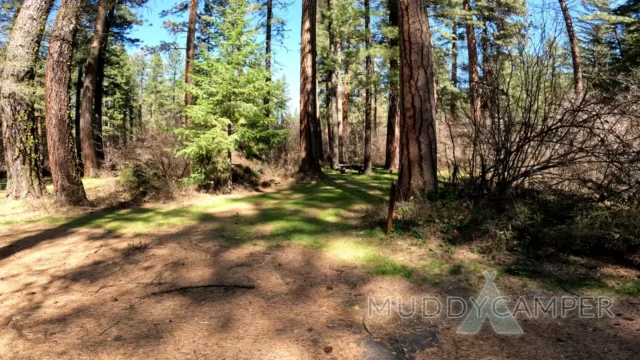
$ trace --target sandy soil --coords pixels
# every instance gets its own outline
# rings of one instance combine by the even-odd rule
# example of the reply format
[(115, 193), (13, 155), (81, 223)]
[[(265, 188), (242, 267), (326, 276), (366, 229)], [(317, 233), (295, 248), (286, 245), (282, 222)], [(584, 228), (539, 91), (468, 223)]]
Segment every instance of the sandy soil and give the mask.
[[(404, 279), (373, 275), (355, 263), (331, 258), (328, 254), (296, 245), (270, 246), (258, 239), (242, 246), (229, 245), (205, 222), (142, 236), (123, 234), (96, 229), (33, 225), (0, 228), (0, 359), (362, 359), (400, 359), (409, 357), (401, 351), (376, 353), (366, 342), (372, 335), (383, 344), (393, 345), (400, 336), (429, 329), (424, 349), (412, 358), (535, 359), (640, 359), (640, 319), (638, 298), (616, 299), (616, 319), (541, 319), (520, 321), (525, 335), (496, 335), (487, 324), (477, 336), (456, 335), (461, 319), (415, 319), (400, 321), (394, 318), (367, 318), (367, 329), (363, 324), (368, 298), (381, 299), (389, 297), (469, 295), (469, 289), (460, 282), (445, 282), (437, 286), (417, 285)], [(540, 289), (522, 289), (520, 295), (567, 296), (566, 292), (553, 294)], [(208, 287), (170, 291), (176, 288), (208, 284), (252, 286), (254, 288)]]

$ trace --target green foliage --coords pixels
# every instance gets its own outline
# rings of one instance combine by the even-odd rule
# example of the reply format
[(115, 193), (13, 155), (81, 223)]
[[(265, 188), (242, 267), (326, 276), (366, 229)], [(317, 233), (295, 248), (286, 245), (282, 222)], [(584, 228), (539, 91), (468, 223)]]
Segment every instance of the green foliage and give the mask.
[(257, 29), (254, 25), (250, 4), (248, 0), (231, 0), (224, 6), (220, 6), (212, 20), (215, 30), (213, 39), (216, 51), (202, 55), (203, 59), (194, 63), (195, 70), (193, 74), (194, 84), (187, 89), (197, 98), (196, 104), (186, 109), (192, 125), (177, 131), (185, 145), (177, 153), (192, 161), (193, 169), (190, 181), (199, 185), (208, 185), (212, 179), (229, 176), (230, 152), (240, 152), (250, 158), (261, 158), (266, 152), (279, 144), (284, 139), (284, 132), (276, 129), (279, 116), (285, 108), (284, 85), (281, 81), (266, 81), (269, 75), (264, 68), (264, 57), (261, 44), (256, 42)]
[(137, 99), (137, 89), (131, 56), (127, 53), (124, 45), (120, 43), (115, 43), (108, 48), (106, 62), (104, 88), (104, 102), (105, 104), (103, 116), (103, 135), (109, 138), (113, 143), (117, 143), (130, 133), (132, 129), (127, 129), (132, 125)]
[(153, 174), (148, 168), (142, 165), (137, 164), (133, 164), (126, 167), (119, 177), (120, 183), (128, 189), (136, 192), (143, 193), (147, 193), (152, 187), (151, 183)]

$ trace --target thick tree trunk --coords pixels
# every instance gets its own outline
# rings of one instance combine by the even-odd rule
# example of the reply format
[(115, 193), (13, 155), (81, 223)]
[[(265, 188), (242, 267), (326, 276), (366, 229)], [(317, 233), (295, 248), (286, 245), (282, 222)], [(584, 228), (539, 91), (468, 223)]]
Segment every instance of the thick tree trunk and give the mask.
[(37, 127), (34, 110), (35, 89), (33, 83), (38, 52), (47, 18), (54, 0), (25, 0), (16, 18), (5, 49), (4, 65), (0, 77), (0, 116), (2, 120), (2, 129), (5, 163), (7, 170), (7, 180), (6, 197), (15, 200), (41, 196), (45, 191), (39, 160)]
[(68, 110), (70, 101), (70, 97), (68, 89), (70, 84), (70, 65), (72, 57), (74, 39), (77, 28), (79, 15), (83, 4), (83, 0), (62, 0), (58, 12), (51, 36), (46, 67), (46, 78), (45, 82), (47, 138), (52, 178), (57, 202), (61, 204), (78, 205), (86, 204), (87, 200), (83, 186), (77, 167), (77, 161), (71, 134), (70, 118)]
[(481, 111), (480, 98), (478, 93), (479, 81), (478, 59), (477, 46), (475, 35), (475, 29), (473, 25), (473, 17), (470, 0), (463, 0), (463, 8), (467, 13), (466, 15), (465, 28), (468, 52), (468, 60), (469, 64), (468, 68), (469, 76), (469, 98), (471, 106), (471, 114), (473, 123), (477, 124), (481, 117)]
[[(451, 50), (451, 77), (450, 77), (453, 88), (457, 88), (458, 84), (457, 67), (458, 69), (458, 28), (457, 24), (454, 18), (454, 23), (452, 29), (453, 36)], [(450, 104), (450, 116), (454, 119), (456, 118), (457, 106), (456, 99), (452, 97)]]
[(322, 171), (320, 165), (320, 155), (321, 147), (317, 145), (316, 127), (318, 123), (317, 114), (317, 81), (316, 57), (317, 53), (316, 42), (316, 13), (317, 5), (316, 0), (302, 0), (301, 43), (300, 94), (300, 142), (301, 158), (298, 173), (298, 177), (303, 178), (311, 178), (322, 176)]
[(340, 144), (340, 163), (347, 163), (348, 161), (347, 157), (348, 143), (350, 135), (349, 110), (348, 112), (349, 98), (349, 66), (347, 65), (344, 70), (344, 84), (342, 96), (342, 128)]
[(372, 91), (370, 83), (373, 69), (372, 57), (369, 52), (371, 45), (370, 11), (370, 0), (364, 0), (365, 15), (365, 31), (366, 33), (365, 48), (367, 52), (365, 60), (365, 76), (366, 80), (365, 101), (365, 128), (364, 151), (364, 174), (372, 174), (372, 95)]
[[(397, 75), (399, 70), (398, 59), (394, 57), (390, 59), (389, 69), (390, 75), (387, 126), (386, 148), (385, 155), (385, 170), (397, 170), (399, 165), (399, 125), (400, 121), (399, 110), (399, 101), (400, 93)], [(389, 24), (391, 27), (398, 28), (399, 19), (398, 8), (398, 0), (388, 0), (389, 18)], [(398, 47), (398, 38), (394, 37), (388, 42), (391, 49)]]
[[(190, 0), (190, 8), (187, 33), (186, 52), (185, 77), (185, 83), (189, 85), (192, 84), (191, 74), (193, 70), (193, 64), (195, 57), (195, 38), (198, 4), (198, 0)], [(185, 106), (193, 105), (193, 96), (188, 89), (185, 93)], [(190, 126), (190, 119), (188, 116), (185, 123)]]
[(577, 98), (581, 98), (584, 92), (581, 64), (581, 57), (579, 47), (579, 42), (573, 26), (571, 16), (565, 0), (558, 0), (562, 11), (565, 23), (570, 44), (573, 68), (575, 94)]
[(94, 106), (98, 104), (97, 98), (97, 94), (99, 86), (100, 69), (102, 60), (103, 46), (107, 32), (106, 30), (108, 13), (112, 4), (112, 0), (100, 0), (97, 13), (94, 33), (90, 44), (89, 55), (85, 65), (85, 74), (82, 95), (80, 118), (80, 132), (82, 160), (84, 172), (84, 176), (90, 177), (94, 177), (98, 175), (98, 158), (97, 153), (99, 146), (96, 142), (98, 127), (95, 120), (96, 116)]
[(400, 198), (406, 200), (413, 196), (420, 195), (437, 187), (436, 107), (436, 96), (435, 79), (431, 38), (426, 0), (400, 0), (400, 30), (401, 94), (400, 165), (398, 185)]

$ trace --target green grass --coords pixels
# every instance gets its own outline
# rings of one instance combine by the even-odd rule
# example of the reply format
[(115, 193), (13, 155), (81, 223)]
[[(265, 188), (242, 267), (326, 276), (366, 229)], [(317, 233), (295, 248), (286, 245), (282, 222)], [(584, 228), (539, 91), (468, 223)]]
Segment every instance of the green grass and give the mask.
[(639, 295), (640, 293), (640, 280), (636, 279), (634, 280), (626, 280), (620, 283), (618, 286), (614, 287), (616, 293), (623, 295)]
[[(443, 242), (440, 247), (424, 249), (430, 257), (419, 264), (396, 258), (392, 245), (397, 241), (416, 242), (412, 233), (386, 237), (380, 228), (366, 227), (360, 220), (363, 208), (387, 200), (391, 182), (397, 177), (379, 170), (371, 175), (346, 175), (328, 171), (328, 179), (313, 183), (299, 183), (280, 190), (236, 198), (210, 196), (194, 205), (179, 207), (152, 205), (137, 208), (104, 210), (75, 217), (57, 216), (39, 219), (0, 221), (0, 226), (43, 224), (68, 228), (89, 228), (124, 234), (154, 234), (160, 230), (179, 231), (195, 225), (208, 227), (210, 236), (231, 246), (250, 246), (258, 241), (273, 249), (289, 243), (320, 251), (337, 260), (359, 264), (375, 275), (399, 277), (421, 284), (437, 286), (443, 283), (470, 282), (483, 282), (483, 270), (500, 270), (502, 276), (512, 275), (554, 291), (561, 291), (565, 288), (589, 290), (626, 295), (640, 295), (640, 280), (606, 281), (601, 279), (575, 278), (560, 281), (546, 274), (539, 263), (522, 258), (508, 266), (498, 267), (481, 260), (452, 261), (452, 255), (456, 250), (456, 246)], [(101, 187), (111, 179), (83, 179), (86, 189)]]
[(388, 257), (384, 256), (374, 256), (366, 260), (366, 265), (371, 268), (376, 275), (395, 276), (404, 277), (402, 278), (411, 279), (413, 275), (415, 270), (402, 263), (393, 260)]

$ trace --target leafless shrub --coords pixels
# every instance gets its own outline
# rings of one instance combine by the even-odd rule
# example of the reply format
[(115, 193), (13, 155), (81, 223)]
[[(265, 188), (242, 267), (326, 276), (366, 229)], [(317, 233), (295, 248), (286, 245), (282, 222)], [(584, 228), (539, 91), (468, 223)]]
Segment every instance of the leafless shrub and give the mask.
[(176, 192), (183, 190), (180, 180), (189, 174), (190, 169), (188, 161), (175, 155), (173, 150), (179, 146), (179, 141), (175, 135), (168, 133), (148, 130), (122, 148), (111, 152), (110, 161), (119, 165), (118, 171), (123, 174), (126, 169), (136, 168), (136, 171), (127, 171), (131, 174), (148, 174), (148, 181), (144, 179), (146, 195), (156, 196), (160, 198), (173, 198)]
[(468, 149), (459, 154), (459, 161), (455, 164), (467, 177), (468, 187), (476, 192), (495, 193), (502, 197), (514, 189), (525, 185), (548, 186), (591, 193), (601, 199), (637, 195), (640, 158), (638, 147), (640, 139), (640, 94), (637, 84), (629, 84), (627, 92), (613, 96), (593, 92), (577, 98), (573, 93), (571, 81), (566, 72), (559, 72), (561, 60), (557, 44), (550, 40), (534, 52), (524, 46), (515, 52), (497, 53), (492, 59), (490, 70), (483, 79), (483, 115), (481, 119), (471, 120), (452, 126), (457, 149)]

